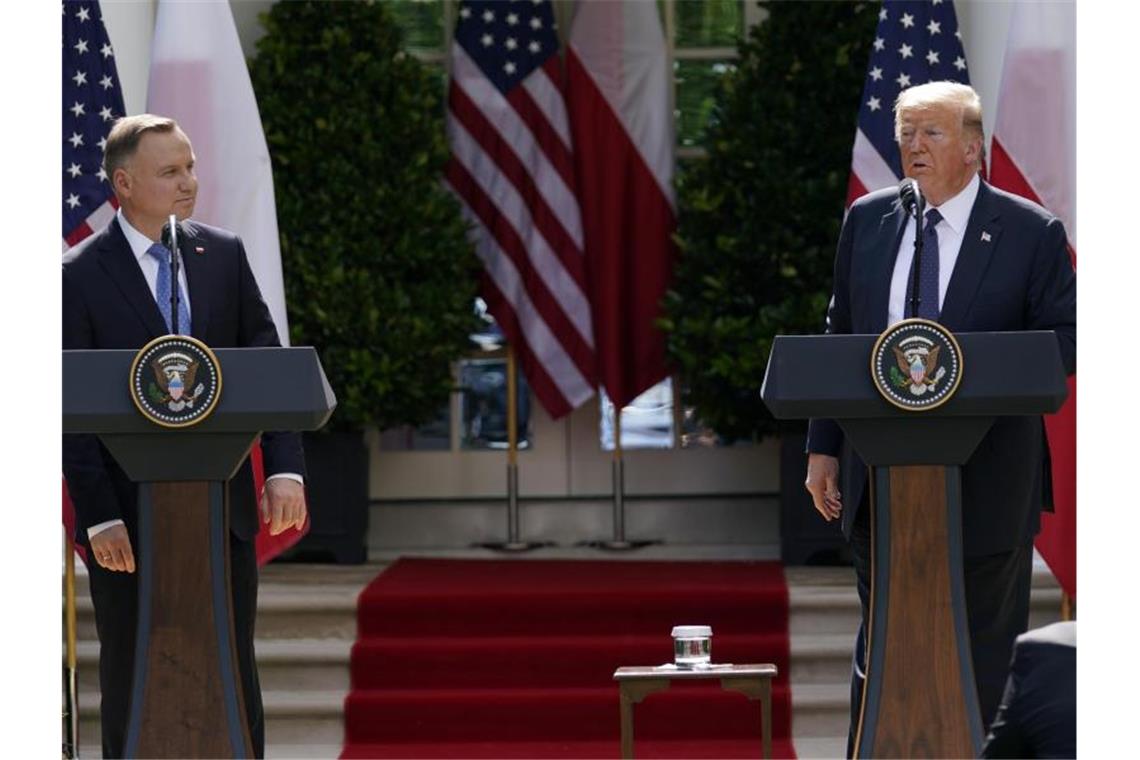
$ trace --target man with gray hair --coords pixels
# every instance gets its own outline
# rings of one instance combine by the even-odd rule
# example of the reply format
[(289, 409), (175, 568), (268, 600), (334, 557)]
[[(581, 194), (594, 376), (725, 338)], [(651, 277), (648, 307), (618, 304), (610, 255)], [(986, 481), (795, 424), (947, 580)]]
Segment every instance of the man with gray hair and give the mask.
[[(241, 240), (231, 233), (192, 221), (198, 187), (192, 143), (172, 119), (146, 114), (119, 119), (108, 134), (103, 168), (121, 206), (112, 222), (64, 255), (62, 285), (63, 349), (136, 349), (170, 332), (174, 321), (169, 294), (177, 286), (181, 295), (177, 318), (179, 333), (190, 334), (214, 348), (279, 346), (278, 334), (250, 268)], [(138, 490), (95, 435), (64, 435), (63, 470), (76, 513), (76, 542), (88, 549), (88, 573), (100, 647), (101, 728), (104, 758), (124, 755), (135, 648), (138, 585), (136, 574)], [(258, 527), (251, 466), (247, 457), (229, 484), (230, 574), (238, 668), (254, 752), (262, 757), (264, 744), (262, 705), (253, 647), (257, 591), (257, 569), (254, 542)], [(302, 482), (304, 466), (300, 437), (295, 433), (264, 433), (262, 443), (267, 481), (260, 499), (261, 521), (272, 534), (305, 524), (306, 510)], [(171, 283), (170, 252), (161, 242), (162, 227), (172, 213), (182, 223), (184, 245), (177, 283)]]
[[(826, 329), (831, 334), (876, 334), (907, 317), (931, 318), (954, 332), (1055, 330), (1066, 372), (1074, 373), (1076, 360), (1076, 286), (1062, 222), (1040, 206), (990, 186), (979, 175), (984, 155), (981, 104), (976, 92), (966, 84), (934, 82), (903, 90), (895, 105), (895, 131), (905, 176), (915, 179), (927, 203), (921, 272), (913, 272), (915, 229), (892, 187), (871, 193), (854, 202), (843, 225), (837, 251)], [(1034, 537), (1039, 530), (1041, 510), (1053, 505), (1048, 454), (1041, 417), (999, 417), (961, 471), (965, 589), (974, 671), (983, 723), (988, 728), (1000, 702), (1014, 640), (1027, 628)], [(867, 469), (833, 420), (816, 419), (809, 422), (807, 488), (818, 511), (827, 521), (838, 520), (851, 545), (863, 615), (853, 667), (848, 751), (851, 755), (862, 702), (865, 640), (870, 591), (871, 532)], [(921, 298), (918, 313), (914, 313), (908, 296), (916, 277)]]

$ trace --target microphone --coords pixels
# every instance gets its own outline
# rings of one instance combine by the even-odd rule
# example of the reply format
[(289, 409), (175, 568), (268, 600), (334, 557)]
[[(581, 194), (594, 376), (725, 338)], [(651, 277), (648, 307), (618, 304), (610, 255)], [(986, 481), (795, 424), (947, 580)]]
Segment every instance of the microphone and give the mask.
[(908, 216), (914, 214), (916, 228), (914, 245), (913, 274), (910, 302), (911, 306), (911, 316), (916, 317), (919, 313), (919, 273), (921, 269), (921, 258), (923, 247), (923, 229), (925, 201), (915, 180), (909, 177), (903, 179), (898, 186), (899, 199)]
[(913, 178), (904, 178), (899, 184), (898, 188), (899, 198), (902, 205), (908, 214), (916, 214), (916, 206), (920, 207), (925, 205), (924, 201), (917, 183)]
[(172, 334), (179, 334), (178, 316), (179, 312), (178, 306), (180, 286), (178, 273), (179, 273), (179, 241), (182, 231), (175, 215), (171, 214), (161, 232), (162, 243), (171, 253), (170, 265), (171, 277), (171, 328)]

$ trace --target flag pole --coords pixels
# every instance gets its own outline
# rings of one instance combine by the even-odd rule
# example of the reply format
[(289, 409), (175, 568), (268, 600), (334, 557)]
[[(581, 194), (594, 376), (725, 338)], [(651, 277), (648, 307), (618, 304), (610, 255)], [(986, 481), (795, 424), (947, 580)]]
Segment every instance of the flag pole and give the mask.
[(517, 360), (513, 345), (507, 344), (507, 406), (508, 450), (507, 479), (507, 540), (503, 542), (494, 542), (479, 544), (485, 548), (511, 552), (521, 552), (549, 545), (548, 543), (523, 541), (520, 537), (520, 523), (518, 489), (518, 415)]
[(612, 541), (608, 543), (607, 548), (614, 549), (627, 549), (632, 547), (625, 537), (624, 504), (624, 464), (621, 433), (621, 410), (614, 404), (614, 449), (612, 467), (613, 491), (613, 529), (614, 535)]
[(613, 501), (613, 538), (609, 540), (586, 541), (579, 544), (610, 550), (622, 551), (640, 548), (661, 542), (657, 540), (645, 540), (631, 541), (625, 536), (624, 490), (624, 461), (621, 430), (621, 416), (622, 410), (617, 404), (613, 404), (613, 426), (614, 445), (612, 463)]
[(77, 758), (79, 754), (79, 711), (77, 681), (77, 636), (75, 590), (75, 548), (70, 536), (65, 536), (65, 588), (66, 644), (67, 650), (65, 715), (66, 719), (64, 755), (67, 758)]

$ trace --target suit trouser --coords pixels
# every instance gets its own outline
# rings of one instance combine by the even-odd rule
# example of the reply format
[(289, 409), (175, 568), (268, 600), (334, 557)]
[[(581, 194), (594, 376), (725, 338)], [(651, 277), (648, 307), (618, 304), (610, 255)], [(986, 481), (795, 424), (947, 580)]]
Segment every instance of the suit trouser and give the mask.
[[(88, 569), (100, 648), (101, 725), (103, 757), (119, 758), (124, 756), (133, 677), (137, 616), (137, 572), (132, 574), (107, 571), (92, 560)], [(247, 717), (255, 758), (264, 756), (264, 725), (262, 703), (253, 644), (257, 597), (258, 573), (254, 541), (241, 541), (230, 533), (230, 554), (235, 643)], [(136, 553), (136, 567), (140, 545), (133, 534), (131, 540)]]
[[(1003, 694), (1016, 637), (1027, 630), (1033, 554), (1032, 541), (1004, 553), (965, 558), (964, 567), (966, 604), (975, 678), (984, 734), (994, 719)], [(853, 525), (850, 540), (862, 612), (862, 622), (857, 634), (851, 681), (851, 716), (846, 756), (852, 757), (861, 709), (867, 657), (865, 644), (869, 615), (871, 569), (871, 540), (869, 499), (865, 492)]]

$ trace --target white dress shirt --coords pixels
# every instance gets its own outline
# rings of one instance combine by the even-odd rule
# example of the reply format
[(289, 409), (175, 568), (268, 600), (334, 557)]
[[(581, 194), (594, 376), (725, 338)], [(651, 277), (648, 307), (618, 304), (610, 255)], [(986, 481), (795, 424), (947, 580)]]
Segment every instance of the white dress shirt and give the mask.
[[(128, 221), (120, 208), (116, 214), (120, 226), (148, 284), (152, 297), (157, 298), (157, 281), (160, 263), (156, 258), (148, 254), (148, 250), (155, 242), (133, 227)], [(178, 275), (180, 287), (179, 299), (185, 301), (188, 311), (191, 307), (185, 270), (184, 266), (179, 266)]]
[[(939, 206), (928, 206), (927, 210), (935, 207), (943, 216), (935, 228), (938, 238), (939, 268), (939, 310), (941, 310), (954, 267), (958, 258), (968, 221), (980, 187), (979, 175), (975, 174), (965, 188), (956, 195)], [(915, 224), (909, 220), (905, 227), (891, 280), (888, 310), (888, 326), (903, 320), (910, 294), (907, 287), (914, 255)], [(924, 249), (923, 256), (930, 253)]]
[[(128, 221), (120, 208), (116, 214), (119, 224), (147, 282), (152, 296), (156, 298), (159, 261), (154, 257), (146, 252), (155, 242), (132, 226)], [(185, 302), (188, 312), (190, 312), (191, 306), (188, 287), (184, 267), (180, 267), (178, 273), (180, 285), (180, 296)], [(87, 528), (89, 540), (102, 531), (114, 526), (123, 524), (122, 519), (113, 519)], [(303, 478), (297, 473), (277, 473), (266, 478), (266, 482), (276, 478), (286, 478), (303, 483)]]

